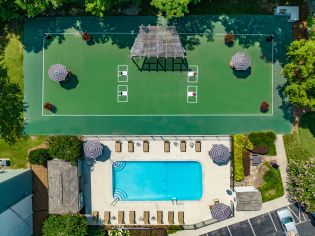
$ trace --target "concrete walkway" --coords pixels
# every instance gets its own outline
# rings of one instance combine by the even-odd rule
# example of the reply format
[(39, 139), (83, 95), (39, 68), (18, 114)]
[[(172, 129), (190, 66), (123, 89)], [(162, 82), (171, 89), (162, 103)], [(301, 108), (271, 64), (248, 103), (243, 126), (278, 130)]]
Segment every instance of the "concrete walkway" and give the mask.
[[(204, 234), (241, 221), (249, 219), (279, 208), (287, 206), (291, 204), (287, 197), (287, 192), (285, 188), (285, 194), (281, 197), (269, 202), (263, 203), (261, 211), (235, 211), (235, 217), (231, 218), (227, 220), (210, 225), (196, 230), (190, 230), (180, 231), (173, 235), (175, 236), (196, 236)], [(287, 164), (287, 158), (284, 146), (283, 137), (282, 135), (278, 135), (275, 143), (277, 152), (277, 156), (276, 159), (279, 166), (283, 184), (286, 189), (286, 182), (287, 174), (286, 170)]]

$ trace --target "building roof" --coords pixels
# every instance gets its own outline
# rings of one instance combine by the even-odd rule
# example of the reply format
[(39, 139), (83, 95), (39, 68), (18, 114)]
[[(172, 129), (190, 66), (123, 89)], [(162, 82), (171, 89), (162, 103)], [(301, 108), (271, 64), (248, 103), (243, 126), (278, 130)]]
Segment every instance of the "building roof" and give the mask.
[(136, 38), (133, 46), (131, 50), (131, 57), (141, 57), (156, 58), (161, 57), (166, 58), (170, 57), (171, 58), (184, 58), (185, 56), (184, 50), (181, 43), (180, 39), (175, 27), (171, 26), (146, 26), (140, 25), (139, 32)]
[(236, 210), (241, 211), (253, 211), (260, 210), (262, 206), (262, 197), (260, 191), (249, 191), (245, 192), (236, 192), (236, 202), (237, 202), (236, 206)]
[(80, 211), (79, 194), (79, 186), (78, 167), (74, 166), (67, 162), (60, 160), (55, 159), (48, 161), (48, 186), (49, 208), (49, 214), (56, 214), (77, 213)]

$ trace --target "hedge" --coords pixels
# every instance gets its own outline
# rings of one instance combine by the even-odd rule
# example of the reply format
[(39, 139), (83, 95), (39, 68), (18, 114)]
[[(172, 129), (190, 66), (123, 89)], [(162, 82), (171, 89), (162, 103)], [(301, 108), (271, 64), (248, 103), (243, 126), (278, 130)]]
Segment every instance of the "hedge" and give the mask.
[(253, 143), (254, 146), (266, 146), (269, 148), (269, 152), (268, 155), (273, 156), (277, 155), (276, 154), (276, 150), (275, 143), (276, 137), (275, 133), (271, 132), (253, 132), (248, 135), (249, 140)]
[(41, 165), (45, 166), (47, 165), (47, 161), (51, 159), (50, 154), (49, 156), (48, 150), (44, 148), (39, 148), (41, 149), (32, 150), (28, 155), (28, 159), (31, 164), (37, 165)]
[(250, 163), (251, 165), (250, 159), (250, 155), (249, 151), (245, 150), (243, 153), (243, 164), (244, 172), (244, 176), (249, 176), (250, 174)]

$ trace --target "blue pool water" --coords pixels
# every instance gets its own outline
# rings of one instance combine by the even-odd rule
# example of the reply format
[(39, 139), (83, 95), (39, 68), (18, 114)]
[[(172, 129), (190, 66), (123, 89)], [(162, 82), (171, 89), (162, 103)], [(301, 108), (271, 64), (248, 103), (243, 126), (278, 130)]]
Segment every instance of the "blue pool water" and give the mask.
[(165, 161), (128, 161), (126, 162), (114, 162), (112, 167), (113, 179), (113, 197), (117, 198), (121, 201), (162, 201), (175, 199), (180, 200), (199, 200), (202, 196), (202, 168), (200, 162), (186, 161), (177, 162)]

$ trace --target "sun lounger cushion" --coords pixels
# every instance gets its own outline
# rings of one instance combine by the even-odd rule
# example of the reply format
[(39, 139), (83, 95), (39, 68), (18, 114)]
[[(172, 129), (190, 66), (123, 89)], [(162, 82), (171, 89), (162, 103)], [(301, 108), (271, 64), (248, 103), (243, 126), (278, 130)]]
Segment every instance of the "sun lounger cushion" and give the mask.
[(143, 144), (143, 151), (145, 152), (149, 152), (149, 142), (148, 141), (144, 141)]
[(195, 144), (195, 151), (197, 152), (201, 152), (201, 141), (196, 141)]
[(157, 224), (163, 224), (163, 211), (157, 211)]
[(179, 211), (178, 214), (178, 221), (180, 225), (184, 225), (184, 212), (183, 211)]
[(104, 224), (110, 224), (110, 212), (109, 211), (105, 211), (104, 214)]
[(128, 141), (128, 152), (134, 152), (134, 145), (133, 141)]
[(180, 146), (180, 151), (182, 152), (186, 152), (186, 141), (181, 141)]
[(121, 152), (121, 142), (120, 141), (116, 141), (115, 146), (115, 151), (117, 152)]
[(149, 224), (150, 223), (149, 220), (149, 211), (144, 211), (144, 224)]
[(174, 224), (174, 212), (173, 211), (169, 211), (168, 214), (168, 223), (170, 224)]
[(170, 152), (170, 142), (168, 141), (164, 141), (164, 152)]

